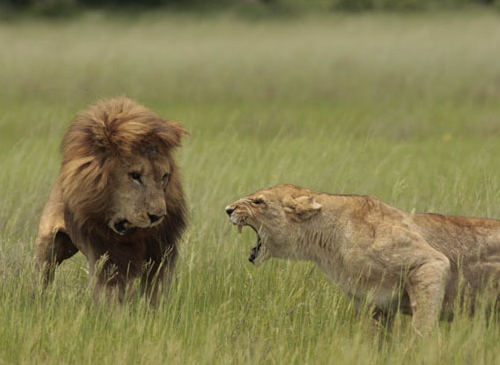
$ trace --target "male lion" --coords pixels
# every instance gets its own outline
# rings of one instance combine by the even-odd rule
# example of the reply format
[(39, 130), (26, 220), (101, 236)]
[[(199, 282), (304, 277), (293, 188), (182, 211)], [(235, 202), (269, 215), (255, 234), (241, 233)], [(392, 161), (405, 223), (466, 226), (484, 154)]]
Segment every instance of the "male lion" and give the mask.
[(116, 289), (121, 302), (126, 291), (135, 277), (141, 277), (142, 289), (155, 304), (159, 286), (164, 282), (169, 285), (177, 255), (176, 242), (185, 228), (186, 222), (185, 202), (177, 168), (172, 153), (180, 144), (181, 137), (188, 132), (178, 123), (164, 120), (148, 109), (124, 97), (101, 102), (78, 114), (63, 139), (61, 147), (63, 159), (60, 172), (43, 211), (35, 244), (35, 261), (45, 283), (49, 282), (57, 265), (80, 250), (88, 260), (90, 267), (90, 275), (96, 279), (96, 288), (105, 286), (109, 289)]
[[(259, 191), (227, 206), (226, 211), (231, 221), (241, 231), (242, 226), (250, 226), (257, 234), (257, 245), (251, 250), (250, 261), (256, 264), (261, 264), (271, 257), (308, 260), (315, 262), (356, 304), (366, 300), (374, 306), (374, 319), (390, 319), (396, 306), (405, 314), (413, 314), (412, 325), (417, 333), (422, 334), (431, 329), (440, 314), (452, 314), (454, 302), (458, 294), (461, 302), (466, 299), (470, 303), (482, 289), (489, 289), (495, 302), (499, 293), (500, 263), (500, 224), (499, 220), (447, 216), (436, 214), (410, 214), (389, 206), (372, 196), (334, 195), (315, 192), (292, 185), (280, 185)], [(459, 280), (463, 288), (459, 291)]]

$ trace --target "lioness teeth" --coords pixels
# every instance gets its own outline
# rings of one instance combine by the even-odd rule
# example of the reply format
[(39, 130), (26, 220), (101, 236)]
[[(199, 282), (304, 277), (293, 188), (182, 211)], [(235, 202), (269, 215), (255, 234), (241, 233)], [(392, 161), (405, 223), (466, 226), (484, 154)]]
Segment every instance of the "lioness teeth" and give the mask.
[(238, 225), (238, 231), (240, 235), (242, 232), (242, 225)]

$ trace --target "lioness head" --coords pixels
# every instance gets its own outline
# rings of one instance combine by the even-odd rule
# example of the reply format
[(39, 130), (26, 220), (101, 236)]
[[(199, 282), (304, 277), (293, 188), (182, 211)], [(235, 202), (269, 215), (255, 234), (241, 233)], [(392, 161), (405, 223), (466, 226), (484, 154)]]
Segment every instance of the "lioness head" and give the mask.
[(249, 261), (255, 264), (259, 265), (273, 257), (280, 258), (295, 258), (297, 249), (295, 237), (298, 237), (298, 230), (321, 210), (321, 205), (315, 201), (308, 190), (291, 185), (279, 185), (274, 187), (258, 191), (229, 205), (225, 209), (232, 223), (237, 226), (240, 234), (243, 226), (250, 226), (257, 233), (257, 245), (251, 249)]
[(63, 161), (61, 171), (61, 182), (63, 198), (69, 210), (78, 224), (83, 224), (89, 219), (104, 224), (117, 234), (124, 235), (132, 232), (139, 228), (153, 227), (160, 224), (169, 213), (183, 205), (183, 194), (172, 152), (180, 144), (181, 137), (188, 132), (178, 123), (162, 119), (150, 110), (129, 99), (121, 97), (96, 104), (78, 115), (64, 137), (62, 144)]

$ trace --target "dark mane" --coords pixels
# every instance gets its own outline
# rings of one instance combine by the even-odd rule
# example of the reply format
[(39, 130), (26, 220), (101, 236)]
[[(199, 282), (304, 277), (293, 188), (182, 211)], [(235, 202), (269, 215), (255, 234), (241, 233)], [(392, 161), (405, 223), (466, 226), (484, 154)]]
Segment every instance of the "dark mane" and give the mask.
[(115, 169), (119, 160), (132, 155), (152, 144), (158, 147), (160, 153), (169, 157), (172, 167), (172, 180), (177, 180), (177, 185), (172, 181), (173, 189), (168, 189), (166, 199), (175, 204), (183, 204), (183, 196), (176, 172), (177, 168), (170, 152), (180, 145), (181, 137), (188, 132), (177, 122), (163, 120), (153, 112), (125, 97), (121, 97), (96, 104), (85, 111), (79, 113), (63, 138), (61, 149), (63, 158), (61, 170), (61, 179), (63, 199), (75, 217), (75, 221), (82, 224), (88, 219), (94, 216), (101, 216), (107, 209), (110, 173)]
[[(68, 231), (72, 233), (72, 237), (75, 241), (92, 243), (92, 252), (98, 256), (106, 254), (110, 256), (110, 263), (116, 265), (118, 272), (126, 272), (132, 276), (138, 276), (144, 269), (143, 264), (150, 261), (158, 265), (162, 263), (169, 265), (174, 265), (177, 257), (177, 250), (176, 243), (180, 238), (187, 225), (187, 213), (185, 204), (177, 206), (168, 214), (160, 225), (152, 228), (141, 229), (129, 235), (122, 236), (114, 232), (102, 221), (89, 219), (82, 226), (75, 221), (75, 217), (69, 209), (65, 208), (65, 219)], [(116, 278), (121, 281), (126, 278)], [(164, 263), (165, 259), (170, 262)]]

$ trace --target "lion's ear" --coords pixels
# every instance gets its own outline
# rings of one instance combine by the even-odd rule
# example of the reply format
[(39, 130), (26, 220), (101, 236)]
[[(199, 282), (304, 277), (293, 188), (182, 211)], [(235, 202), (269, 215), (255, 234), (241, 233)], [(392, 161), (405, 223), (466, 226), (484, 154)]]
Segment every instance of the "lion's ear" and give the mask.
[(181, 123), (174, 121), (164, 121), (162, 128), (156, 131), (157, 137), (169, 148), (179, 147), (181, 144), (181, 140), (184, 135), (188, 135), (189, 133), (183, 126)]
[(286, 197), (283, 201), (284, 205), (284, 209), (288, 216), (293, 220), (298, 222), (301, 221), (305, 221), (309, 219), (318, 213), (323, 206), (315, 201), (313, 197), (309, 196), (299, 196), (301, 197), (294, 198)]
[(183, 136), (188, 135), (189, 135), (189, 132), (184, 127), (182, 124), (176, 121), (167, 121), (167, 123), (172, 132), (175, 136), (177, 143), (180, 145), (181, 140)]

